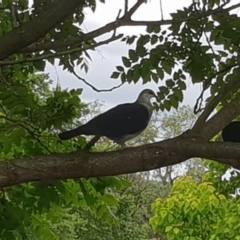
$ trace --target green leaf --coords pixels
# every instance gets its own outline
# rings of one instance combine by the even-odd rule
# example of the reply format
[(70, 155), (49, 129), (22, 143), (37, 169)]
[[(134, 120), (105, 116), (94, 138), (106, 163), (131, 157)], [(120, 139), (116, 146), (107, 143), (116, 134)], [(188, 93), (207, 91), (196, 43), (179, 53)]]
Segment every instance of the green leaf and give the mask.
[(134, 42), (136, 38), (136, 36), (131, 36), (133, 37), (129, 37), (126, 39), (126, 43), (130, 45), (133, 43), (134, 43)]
[(180, 231), (180, 229), (175, 227), (174, 229), (173, 227), (173, 231), (176, 236)]
[(152, 35), (151, 40), (151, 44), (153, 45), (157, 43), (158, 41), (158, 36), (156, 35)]
[(165, 230), (165, 232), (168, 232), (172, 230), (174, 228), (171, 226), (167, 226)]
[(180, 89), (182, 90), (186, 90), (186, 83), (183, 81), (178, 81), (178, 83), (177, 83)]
[(126, 75), (124, 72), (121, 74), (121, 80), (122, 82), (126, 82), (126, 78), (127, 80)]
[(111, 76), (111, 78), (116, 79), (119, 77), (120, 73), (118, 72), (113, 72)]
[(171, 75), (172, 69), (171, 65), (170, 65), (165, 61), (162, 62), (162, 67), (164, 71), (170, 75)]
[(143, 58), (144, 57), (147, 55), (147, 51), (145, 47), (141, 46), (139, 47), (137, 47), (137, 54), (141, 57)]
[(163, 105), (166, 110), (169, 111), (170, 111), (171, 107), (172, 106), (170, 101), (169, 100), (165, 100)]
[(138, 60), (138, 56), (136, 52), (134, 50), (130, 49), (129, 52), (129, 58), (134, 62), (136, 62)]
[(117, 66), (116, 68), (119, 72), (123, 72), (124, 70), (125, 69), (121, 66)]
[(151, 75), (154, 82), (158, 83), (158, 79), (159, 81), (158, 76), (158, 75), (154, 73), (151, 74)]
[(173, 80), (172, 79), (168, 79), (167, 81), (166, 79), (166, 83), (167, 87), (172, 88), (175, 84)]
[(179, 100), (177, 96), (173, 95), (170, 97), (170, 102), (172, 107), (177, 109), (179, 105)]
[(159, 78), (162, 79), (164, 78), (164, 73), (162, 69), (163, 68), (157, 68), (156, 70)]
[(165, 94), (165, 95), (169, 93), (169, 89), (168, 88), (164, 86), (160, 86), (159, 88), (159, 92)]
[(106, 194), (102, 197), (102, 199), (107, 205), (112, 206), (117, 206), (118, 205), (118, 201), (116, 200), (117, 199), (112, 196), (113, 195)]
[(124, 66), (129, 68), (130, 66), (131, 68), (131, 62), (129, 61), (130, 60), (125, 57), (122, 57), (122, 59)]
[(137, 83), (138, 79), (139, 81), (140, 75), (140, 71), (139, 67), (134, 67), (133, 78), (134, 83)]

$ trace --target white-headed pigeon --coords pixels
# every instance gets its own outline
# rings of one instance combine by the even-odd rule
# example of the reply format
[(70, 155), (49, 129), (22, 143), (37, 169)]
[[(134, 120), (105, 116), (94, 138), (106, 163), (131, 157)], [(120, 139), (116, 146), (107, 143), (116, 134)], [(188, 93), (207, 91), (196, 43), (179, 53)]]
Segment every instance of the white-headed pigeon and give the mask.
[(139, 95), (136, 101), (132, 103), (121, 104), (97, 116), (85, 124), (81, 126), (76, 128), (59, 134), (59, 138), (62, 140), (66, 140), (81, 135), (86, 135), (105, 136), (114, 141), (123, 147), (125, 147), (125, 142), (137, 136), (145, 130), (149, 123), (150, 119), (152, 115), (152, 109), (151, 98), (157, 98), (156, 94), (150, 89), (144, 89)]

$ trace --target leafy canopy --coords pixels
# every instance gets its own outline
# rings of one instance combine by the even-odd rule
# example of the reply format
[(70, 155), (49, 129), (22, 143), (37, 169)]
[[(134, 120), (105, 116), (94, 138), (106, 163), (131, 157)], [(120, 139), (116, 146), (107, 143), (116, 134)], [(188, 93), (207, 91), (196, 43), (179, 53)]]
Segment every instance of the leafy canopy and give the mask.
[[(220, 102), (222, 107), (239, 97), (239, 43), (240, 21), (238, 15), (230, 11), (238, 8), (239, 4), (234, 5), (231, 1), (210, 0), (196, 1), (170, 15), (172, 19), (146, 22), (130, 20), (133, 14), (144, 1), (140, 0), (129, 10), (127, 3), (125, 11), (114, 22), (88, 33), (83, 28), (86, 16), (84, 10), (88, 8), (95, 10), (100, 1), (61, 0), (57, 1), (34, 0), (30, 10), (28, 0), (3, 0), (0, 4), (0, 130), (1, 134), (0, 147), (1, 174), (9, 171), (9, 165), (2, 165), (8, 161), (19, 167), (22, 158), (34, 159), (35, 156), (47, 156), (56, 153), (70, 153), (84, 148), (87, 140), (83, 137), (63, 143), (56, 138), (56, 132), (81, 124), (82, 119), (91, 109), (81, 101), (82, 89), (62, 90), (58, 84), (54, 90), (50, 84), (50, 79), (43, 73), (47, 62), (63, 68), (95, 90), (98, 90), (74, 71), (76, 66), (88, 72), (88, 62), (91, 58), (89, 52), (100, 46), (120, 39), (127, 44), (132, 45), (127, 56), (122, 56), (122, 66), (117, 66), (111, 77), (125, 83), (136, 83), (140, 81), (144, 84), (154, 80), (159, 86), (159, 102), (155, 105), (156, 109), (167, 110), (178, 108), (190, 83), (201, 84), (203, 91), (196, 100), (195, 112), (200, 112), (203, 106), (203, 93), (208, 90), (212, 93), (206, 102), (218, 98), (213, 105), (213, 110)], [(110, 232), (113, 239), (122, 238), (138, 239), (145, 238), (149, 228), (133, 219), (136, 203), (135, 188), (132, 194), (123, 194), (131, 185), (124, 178), (112, 177), (68, 180), (64, 181), (43, 181), (39, 183), (27, 183), (2, 190), (0, 194), (0, 239), (59, 239), (64, 232), (66, 239), (84, 239), (84, 234), (90, 230), (94, 240)], [(175, 183), (171, 191), (172, 195), (166, 199), (157, 200), (153, 205), (155, 215), (151, 221), (154, 230), (166, 235), (171, 239), (198, 239), (202, 237), (209, 239), (234, 238), (239, 231), (239, 222), (237, 218), (240, 203), (226, 196), (237, 188), (238, 180), (231, 186), (221, 185), (216, 177), (199, 183), (190, 178), (183, 178)], [(117, 35), (117, 27), (128, 26), (145, 25), (147, 32), (139, 36)], [(21, 170), (33, 171), (37, 177), (33, 180), (40, 180), (43, 173), (31, 166), (20, 166)], [(7, 179), (18, 179), (14, 182), (18, 184), (22, 175), (12, 170)], [(112, 36), (101, 42), (96, 38), (112, 31)], [(219, 167), (209, 162), (212, 170), (218, 169), (218, 173), (226, 170), (226, 166)], [(105, 145), (97, 148), (105, 152)], [(145, 201), (147, 196), (138, 198)], [(147, 136), (155, 136), (153, 131)], [(142, 139), (145, 144), (149, 139)], [(100, 219), (102, 223), (94, 223)], [(13, 159), (20, 159), (17, 163)], [(226, 225), (222, 227), (223, 220)]]

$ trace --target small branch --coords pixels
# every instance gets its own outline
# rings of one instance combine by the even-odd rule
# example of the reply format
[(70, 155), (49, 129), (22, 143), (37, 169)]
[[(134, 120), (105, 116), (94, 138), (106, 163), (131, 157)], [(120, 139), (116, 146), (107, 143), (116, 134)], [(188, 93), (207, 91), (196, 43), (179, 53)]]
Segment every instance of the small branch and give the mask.
[(128, 13), (123, 16), (127, 18), (130, 19), (132, 16), (136, 11), (145, 1), (146, 0), (138, 0), (136, 4), (127, 12)]
[(126, 15), (128, 11), (128, 0), (125, 0), (124, 9), (124, 15)]
[(71, 54), (88, 50), (92, 50), (96, 48), (97, 47), (104, 45), (122, 38), (122, 36), (124, 35), (120, 34), (116, 36), (113, 36), (110, 38), (106, 40), (98, 42), (98, 43), (84, 47), (81, 47), (73, 49), (63, 51), (55, 53), (45, 54), (43, 54), (43, 55), (31, 58), (27, 58), (23, 60), (19, 61), (0, 61), (0, 66), (12, 65), (21, 64), (29, 62), (32, 62), (41, 60), (45, 60), (49, 58), (56, 58), (63, 55)]
[[(213, 100), (214, 102), (206, 109), (206, 113), (203, 113), (201, 119), (193, 130), (196, 131), (198, 130), (201, 134), (204, 139), (210, 139), (218, 133), (229, 123), (234, 119), (240, 115), (240, 96), (239, 96), (233, 100), (222, 108), (212, 117), (204, 124), (201, 127), (201, 124), (206, 117), (207, 113), (216, 105), (217, 101), (217, 100)], [(239, 88), (236, 85), (236, 89)], [(219, 96), (218, 100), (220, 98), (221, 97)]]
[[(116, 24), (120, 18), (121, 10), (122, 9), (120, 9), (116, 18)], [(113, 30), (113, 34), (112, 37), (116, 36), (116, 32), (117, 28), (116, 26)]]
[(203, 109), (204, 108), (201, 108), (203, 101), (203, 95), (206, 89), (204, 87), (196, 101), (195, 105), (194, 106), (194, 111), (193, 109), (194, 114), (196, 114), (200, 113)]
[(102, 27), (97, 29), (78, 37), (66, 40), (65, 41), (61, 40), (54, 42), (48, 42), (40, 44), (34, 44), (28, 47), (21, 49), (19, 49), (18, 53), (30, 53), (43, 51), (50, 50), (55, 50), (65, 48), (69, 46), (78, 46), (82, 43), (110, 32), (117, 28), (121, 27), (122, 26), (150, 26), (169, 25), (173, 23), (173, 21), (172, 20), (152, 21), (140, 21), (126, 20), (125, 18), (121, 18), (117, 21), (115, 21), (108, 24)]
[(89, 83), (83, 78), (78, 75), (74, 69), (73, 67), (71, 70), (71, 71), (73, 75), (85, 84), (91, 88), (93, 88), (91, 89), (97, 92), (107, 92), (112, 91), (122, 86), (125, 83), (122, 83), (109, 89), (97, 89), (96, 87)]
[(160, 0), (160, 6), (161, 20), (165, 19), (164, 18), (163, 11), (162, 0)]
[(211, 49), (212, 53), (216, 55), (215, 51), (214, 50), (208, 37), (205, 31), (204, 34), (204, 35), (210, 49)]
[(21, 49), (26, 47), (42, 38), (46, 36), (47, 33), (66, 18), (72, 14), (80, 5), (84, 5), (85, 2), (82, 0), (60, 0), (58, 1), (46, 1), (45, 7), (42, 10), (37, 17), (35, 17), (32, 19), (2, 36), (0, 40), (0, 60), (3, 60), (19, 51)]
[(204, 83), (203, 87), (205, 91), (210, 85), (212, 80), (218, 76), (219, 75), (225, 73), (229, 71), (233, 68), (238, 66), (240, 64), (236, 63), (231, 65), (230, 65), (221, 70), (216, 72), (208, 79), (206, 83)]
[[(42, 30), (40, 36), (36, 38), (36, 35), (33, 39), (33, 36), (29, 37), (27, 41), (20, 39), (16, 39), (12, 36), (20, 35), (17, 30), (18, 28), (9, 33), (11, 35), (8, 39), (11, 37), (11, 44), (7, 41), (5, 35), (0, 41), (0, 54), (1, 60), (14, 53), (30, 53), (43, 51), (50, 50), (55, 50), (65, 48), (69, 46), (78, 46), (83, 42), (100, 36), (106, 33), (110, 32), (119, 27), (124, 26), (152, 26), (169, 25), (174, 23), (174, 21), (170, 19), (169, 20), (153, 21), (132, 21), (130, 18), (137, 9), (145, 0), (139, 0), (129, 11), (129, 12), (119, 19), (91, 32), (87, 33), (83, 35), (70, 40), (62, 40), (54, 42), (48, 42), (40, 44), (32, 44), (36, 41), (43, 36), (43, 29)], [(187, 21), (198, 18), (205, 17), (218, 13), (223, 12), (227, 12), (240, 7), (240, 3), (239, 3), (225, 9), (221, 7), (201, 13), (189, 18), (181, 19), (181, 22)], [(35, 20), (34, 23), (30, 25), (30, 22), (22, 27), (23, 32), (28, 32), (32, 33), (31, 29), (33, 26), (35, 30), (36, 28)], [(44, 22), (40, 25), (46, 25), (50, 22), (49, 18), (45, 18)], [(2, 44), (3, 41), (6, 41), (9, 47), (6, 49), (5, 45)], [(52, 18), (52, 8), (54, 8), (49, 6), (50, 14), (48, 13)], [(53, 27), (47, 26), (43, 28), (46, 30), (45, 28), (51, 29)], [(71, 2), (77, 2), (77, 0), (71, 0)], [(66, 6), (61, 5), (61, 8), (66, 7)], [(55, 10), (60, 11), (56, 7)], [(78, 6), (80, 4), (78, 0)], [(14, 49), (12, 46), (14, 43)], [(69, 2), (65, 0), (67, 3)]]
[(99, 136), (94, 136), (87, 144), (84, 148), (83, 150), (88, 151), (91, 149), (100, 138)]
[[(225, 87), (223, 85), (223, 87), (219, 92), (217, 96), (212, 99), (212, 100), (207, 106), (194, 125), (193, 129), (197, 132), (199, 131), (209, 116), (212, 112), (217, 106), (221, 101), (223, 101), (232, 90), (236, 90), (240, 84), (240, 83), (239, 79), (236, 78), (232, 83)], [(231, 70), (235, 65), (232, 65), (220, 71), (212, 77), (212, 79), (218, 75), (224, 72)], [(204, 88), (200, 95), (194, 108), (194, 112), (196, 113), (196, 107), (198, 103), (199, 100), (203, 100), (202, 99), (203, 94), (205, 90)]]

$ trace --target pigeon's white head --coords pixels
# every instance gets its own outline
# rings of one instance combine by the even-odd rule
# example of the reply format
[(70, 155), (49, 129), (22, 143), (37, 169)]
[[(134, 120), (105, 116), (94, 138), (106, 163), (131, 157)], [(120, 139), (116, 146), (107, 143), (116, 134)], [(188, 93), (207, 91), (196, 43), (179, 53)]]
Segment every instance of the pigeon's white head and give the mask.
[(147, 106), (147, 107), (151, 107), (152, 106), (151, 101), (152, 98), (156, 98), (157, 100), (157, 95), (150, 89), (146, 89), (142, 91), (139, 95), (137, 101), (138, 102)]

